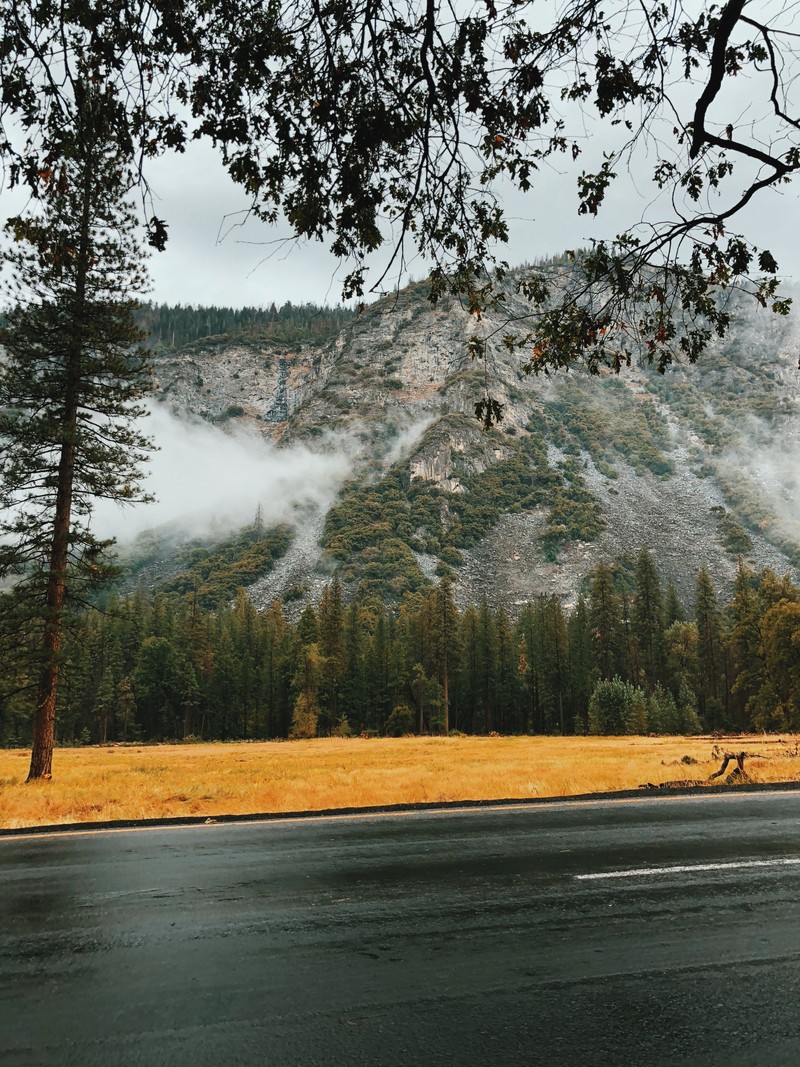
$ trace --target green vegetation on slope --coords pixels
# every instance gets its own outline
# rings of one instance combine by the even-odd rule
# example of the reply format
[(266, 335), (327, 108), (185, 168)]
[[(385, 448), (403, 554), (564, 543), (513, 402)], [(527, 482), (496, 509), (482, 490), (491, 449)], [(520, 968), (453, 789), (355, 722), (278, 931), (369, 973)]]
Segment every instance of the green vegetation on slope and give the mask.
[[(396, 599), (407, 591), (418, 589), (425, 582), (412, 552), (424, 552), (439, 557), (441, 575), (461, 562), (460, 550), (474, 547), (489, 533), (503, 514), (549, 506), (548, 526), (543, 538), (543, 549), (548, 559), (554, 559), (561, 544), (571, 540), (594, 540), (605, 525), (598, 505), (587, 488), (575, 462), (566, 462), (560, 470), (550, 467), (542, 438), (536, 431), (514, 439), (496, 432), (491, 437), (506, 455), (479, 472), (459, 476), (460, 492), (448, 492), (433, 482), (418, 477), (409, 484), (401, 469), (395, 468), (377, 483), (352, 482), (328, 514), (322, 543), (331, 556), (342, 563), (342, 577), (383, 598)], [(440, 422), (454, 425), (456, 431), (463, 416), (448, 416)]]
[[(195, 540), (183, 545), (175, 553), (154, 533), (142, 536), (130, 551), (124, 567), (130, 582), (136, 583), (138, 575), (147, 574), (147, 585), (156, 585), (164, 594), (185, 596), (207, 611), (234, 599), (239, 588), (250, 585), (270, 572), (277, 561), (288, 549), (293, 536), (290, 526), (282, 525), (264, 531), (252, 525), (219, 541)], [(156, 566), (157, 560), (170, 556), (169, 572), (159, 578)]]
[(554, 444), (567, 453), (575, 454), (582, 450), (588, 452), (594, 460), (613, 466), (615, 461), (623, 460), (639, 472), (647, 470), (657, 475), (673, 474), (674, 466), (667, 453), (670, 447), (666, 423), (647, 394), (634, 392), (619, 378), (606, 378), (599, 389), (597, 379), (569, 375), (562, 378), (546, 399), (543, 410), (546, 432)]

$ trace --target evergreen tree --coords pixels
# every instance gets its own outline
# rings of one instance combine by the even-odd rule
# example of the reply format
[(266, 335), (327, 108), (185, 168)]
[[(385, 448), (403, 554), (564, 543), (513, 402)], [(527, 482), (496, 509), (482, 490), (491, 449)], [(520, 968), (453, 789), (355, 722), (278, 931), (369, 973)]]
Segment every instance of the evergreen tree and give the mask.
[(450, 730), (451, 676), (458, 661), (460, 647), (459, 626), (459, 616), (452, 594), (452, 584), (448, 578), (442, 578), (437, 586), (416, 600), (417, 608), (414, 624), (411, 629), (416, 638), (416, 650), (420, 655), (419, 662), (427, 673), (437, 682), (441, 695), (438, 706), (439, 717), (438, 726), (446, 735)]
[(633, 595), (624, 589), (619, 593), (620, 611), (619, 674), (625, 680), (638, 682), (641, 674), (639, 647), (635, 638), (632, 618), (633, 600)]
[(5, 258), (13, 274), (12, 301), (0, 339), (5, 354), (0, 370), (0, 435), (5, 442), (0, 461), (0, 576), (16, 583), (12, 599), (28, 604), (31, 623), (38, 633), (37, 690), (29, 780), (50, 777), (63, 628), (69, 588), (74, 598), (103, 576), (103, 551), (109, 546), (92, 536), (89, 521), (95, 499), (130, 501), (139, 497), (138, 480), (146, 442), (130, 425), (146, 383), (146, 355), (139, 345), (142, 335), (134, 323), (132, 295), (142, 290), (141, 256), (133, 240), (134, 219), (124, 199), (131, 182), (122, 154), (113, 142), (114, 118), (107, 99), (88, 74), (75, 80), (75, 125), (60, 132), (61, 158), (57, 170), (42, 169), (37, 187), (40, 215), (13, 219), (8, 223), (14, 243)]
[(468, 606), (461, 614), (459, 622), (459, 646), (461, 651), (459, 667), (459, 716), (460, 728), (472, 733), (479, 732), (481, 719), (480, 715), (482, 688), (479, 642), (480, 623), (478, 611), (472, 606)]
[(239, 717), (239, 695), (237, 658), (229, 619), (226, 614), (217, 618), (217, 626), (213, 638), (215, 653), (212, 673), (208, 686), (208, 714), (212, 735), (223, 741), (236, 734), (236, 724)]
[(312, 644), (318, 641), (319, 632), (316, 613), (312, 605), (308, 604), (303, 611), (297, 626), (295, 635), (297, 640), (300, 644)]
[(698, 631), (695, 623), (685, 622), (675, 622), (664, 632), (664, 647), (669, 688), (675, 699), (680, 702), (682, 694), (686, 695), (687, 691), (692, 693), (692, 704), (695, 704), (695, 694), (700, 684), (700, 676), (698, 654)]
[(317, 610), (318, 634), (319, 650), (325, 661), (319, 689), (320, 719), (320, 728), (322, 732), (330, 731), (338, 720), (339, 714), (339, 695), (346, 664), (345, 625), (345, 616), (341, 583), (335, 576), (333, 581), (324, 588)]
[(505, 609), (501, 608), (496, 612), (495, 625), (497, 656), (496, 675), (496, 698), (498, 713), (497, 729), (502, 733), (513, 733), (517, 731), (516, 710), (518, 691), (518, 684), (516, 646), (514, 631)]
[(662, 679), (664, 666), (663, 641), (664, 611), (659, 579), (653, 558), (649, 552), (642, 549), (637, 558), (633, 607), (634, 638), (636, 643), (641, 680), (647, 688), (651, 688)]
[(695, 597), (695, 620), (697, 631), (697, 661), (698, 667), (697, 690), (699, 714), (710, 730), (716, 730), (721, 724), (722, 705), (720, 699), (722, 659), (721, 623), (715, 590), (707, 570), (704, 566), (697, 574)]
[(594, 684), (594, 667), (592, 651), (592, 639), (588, 609), (585, 599), (581, 596), (568, 621), (569, 673), (570, 699), (573, 718), (573, 727), (576, 733), (585, 733), (588, 728), (588, 703)]
[(761, 614), (759, 598), (753, 573), (740, 562), (736, 575), (733, 598), (729, 609), (730, 623), (729, 643), (732, 655), (734, 676), (732, 691), (734, 699), (735, 722), (738, 728), (743, 729), (747, 726), (751, 702), (759, 692), (764, 682), (764, 661), (761, 643)]
[[(433, 729), (436, 725), (436, 712), (441, 708), (442, 696), (442, 690), (438, 681), (435, 677), (428, 675), (423, 665), (418, 663), (412, 668), (410, 688), (417, 711), (417, 731), (420, 735), (426, 732), (426, 721), (429, 728)], [(394, 722), (398, 721), (397, 709), (393, 709)]]
[(649, 729), (652, 733), (662, 735), (676, 732), (677, 712), (675, 700), (671, 693), (658, 683), (647, 699), (648, 707), (647, 713)]
[(494, 719), (496, 702), (497, 664), (498, 660), (495, 621), (490, 610), (486, 596), (483, 596), (479, 610), (476, 636), (477, 644), (476, 648), (479, 691), (479, 709), (480, 719), (479, 732), (494, 732)]
[(674, 582), (670, 579), (668, 583), (664, 601), (664, 629), (669, 628), (673, 623), (686, 621), (686, 613), (681, 602)]
[(235, 655), (238, 666), (236, 684), (241, 715), (241, 723), (238, 732), (245, 738), (257, 733), (261, 698), (260, 688), (261, 680), (261, 673), (257, 665), (260, 658), (260, 645), (261, 627), (257, 611), (244, 589), (239, 589), (231, 615), (231, 632)]
[(601, 679), (609, 679), (617, 675), (621, 667), (622, 622), (621, 601), (615, 590), (612, 571), (607, 564), (602, 563), (595, 569), (590, 586), (589, 611), (594, 659)]
[(367, 614), (354, 599), (349, 606), (345, 621), (344, 647), (345, 663), (341, 681), (341, 709), (337, 723), (337, 729), (345, 718), (348, 723), (358, 726), (365, 721), (368, 713), (368, 696), (367, 655), (369, 645), (367, 631)]
[(548, 709), (547, 733), (555, 731), (563, 735), (565, 731), (565, 697), (568, 673), (568, 645), (567, 626), (560, 600), (553, 595), (546, 599), (542, 598), (540, 604), (543, 614), (542, 620), (543, 648), (543, 675), (546, 692), (546, 705)]
[(379, 728), (379, 723), (385, 721), (391, 711), (391, 688), (390, 683), (393, 641), (393, 622), (382, 609), (374, 622), (366, 653), (365, 671), (367, 691), (366, 705), (363, 716), (359, 724), (361, 730)]
[(762, 619), (761, 630), (765, 669), (765, 683), (753, 700), (753, 724), (759, 729), (785, 729), (796, 730), (800, 725), (800, 604), (791, 600), (783, 599), (767, 609)]
[(287, 736), (289, 727), (287, 690), (288, 692), (287, 665), (290, 639), (280, 603), (276, 599), (264, 614), (262, 622), (262, 646), (261, 659), (263, 671), (263, 689), (265, 705), (265, 737)]
[(633, 732), (634, 724), (634, 705), (635, 687), (616, 676), (610, 679), (601, 679), (594, 688), (589, 703), (589, 731), (595, 735), (625, 735)]
[(521, 710), (520, 721), (523, 732), (527, 734), (530, 728), (530, 709), (529, 688), (530, 666), (527, 653), (527, 641), (524, 633), (519, 633), (517, 637), (516, 653), (517, 657), (516, 665), (517, 687), (520, 697)]
[(175, 736), (174, 725), (181, 701), (180, 673), (173, 646), (167, 638), (151, 636), (144, 639), (140, 648), (132, 680), (137, 705), (146, 739), (161, 739)]
[(518, 675), (523, 692), (524, 722), (525, 732), (544, 732), (542, 708), (543, 673), (543, 643), (541, 627), (541, 614), (533, 604), (526, 604), (520, 614), (517, 626), (519, 654), (518, 661)]

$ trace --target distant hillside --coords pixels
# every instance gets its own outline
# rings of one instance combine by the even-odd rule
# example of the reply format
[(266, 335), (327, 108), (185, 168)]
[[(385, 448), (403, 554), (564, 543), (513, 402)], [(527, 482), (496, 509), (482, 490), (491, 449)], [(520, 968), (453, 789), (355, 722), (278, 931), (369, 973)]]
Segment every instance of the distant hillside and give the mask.
[[(800, 509), (796, 485), (799, 389), (794, 321), (738, 305), (731, 333), (695, 366), (673, 366), (662, 377), (647, 366), (593, 376), (579, 369), (546, 377), (526, 377), (502, 344), (503, 320), (490, 316), (478, 324), (454, 301), (431, 306), (422, 282), (357, 314), (320, 311), (316, 339), (300, 308), (284, 320), (217, 309), (193, 309), (185, 345), (156, 353), (157, 396), (177, 410), (231, 426), (246, 424), (281, 442), (315, 441), (324, 433), (341, 434), (357, 449), (356, 472), (328, 514), (307, 515), (278, 564), (249, 586), (250, 596), (262, 608), (277, 597), (301, 607), (337, 569), (347, 589), (394, 601), (441, 575), (450, 575), (460, 607), (484, 596), (510, 610), (543, 592), (573, 604), (583, 579), (597, 563), (645, 547), (688, 602), (697, 569), (705, 565), (721, 589), (730, 588), (738, 560), (793, 573), (800, 560)], [(487, 379), (504, 406), (504, 421), (489, 433), (482, 430), (472, 411)], [(487, 364), (470, 359), (466, 341), (476, 329), (487, 339)], [(152, 309), (152, 328), (168, 339), (171, 310)], [(509, 294), (506, 314), (521, 317), (531, 312), (524, 299)], [(217, 334), (209, 339), (195, 336), (206, 321)], [(294, 323), (299, 335), (280, 334), (280, 322)]]

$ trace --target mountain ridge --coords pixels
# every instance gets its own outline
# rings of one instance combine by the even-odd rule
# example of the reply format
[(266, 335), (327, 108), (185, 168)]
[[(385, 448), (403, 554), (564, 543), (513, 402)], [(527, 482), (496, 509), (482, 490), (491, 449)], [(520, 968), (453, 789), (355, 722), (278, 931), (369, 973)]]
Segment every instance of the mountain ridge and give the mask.
[[(528, 378), (502, 342), (502, 321), (490, 315), (480, 322), (451, 300), (431, 306), (420, 283), (348, 320), (335, 336), (318, 344), (213, 339), (155, 355), (156, 397), (184, 417), (199, 416), (230, 431), (247, 425), (282, 446), (346, 438), (355, 460), (352, 476), (328, 514), (300, 517), (302, 536), (287, 548), (278, 576), (264, 576), (249, 588), (257, 607), (288, 595), (298, 607), (338, 570), (347, 588), (398, 600), (405, 590), (442, 575), (452, 578), (456, 600), (462, 607), (484, 595), (513, 608), (544, 591), (573, 604), (585, 576), (597, 563), (646, 546), (687, 602), (697, 569), (704, 565), (722, 589), (731, 588), (738, 560), (794, 575), (800, 558), (800, 518), (791, 506), (800, 399), (794, 322), (740, 308), (726, 340), (713, 344), (697, 366), (674, 365), (663, 376), (643, 365), (592, 376), (579, 369)], [(504, 406), (504, 420), (490, 432), (483, 430), (472, 412), (487, 384)], [(468, 341), (478, 328), (486, 337), (486, 363), (470, 359)], [(524, 315), (526, 302), (514, 297), (507, 308), (510, 315)], [(788, 468), (779, 475), (775, 462), (782, 447)]]

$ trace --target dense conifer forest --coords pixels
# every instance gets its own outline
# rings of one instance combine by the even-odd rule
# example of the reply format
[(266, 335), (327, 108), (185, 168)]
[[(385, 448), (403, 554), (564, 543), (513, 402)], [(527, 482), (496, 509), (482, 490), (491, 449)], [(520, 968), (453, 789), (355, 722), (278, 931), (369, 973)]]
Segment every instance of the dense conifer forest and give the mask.
[[(731, 600), (721, 604), (706, 570), (699, 571), (692, 614), (688, 616), (671, 585), (664, 586), (647, 551), (596, 567), (571, 611), (556, 597), (539, 597), (519, 608), (515, 618), (486, 600), (458, 611), (448, 579), (405, 594), (393, 608), (366, 589), (347, 602), (338, 577), (329, 582), (317, 607), (307, 606), (295, 623), (288, 621), (280, 601), (259, 614), (242, 589), (232, 598), (236, 569), (209, 584), (202, 579), (211, 557), (198, 548), (187, 550), (187, 569), (156, 593), (111, 594), (101, 611), (86, 611), (71, 619), (58, 722), (58, 743), (307, 737), (321, 735), (432, 733), (690, 733), (704, 731), (800, 728), (800, 588), (768, 570), (757, 573), (740, 564)], [(19, 676), (17, 690), (0, 699), (0, 744), (26, 744), (29, 740), (32, 696)], [(284, 548), (283, 533), (253, 529), (242, 538), (248, 561), (276, 558)]]
[(343, 307), (330, 308), (308, 303), (295, 305), (288, 301), (279, 308), (273, 303), (267, 308), (201, 307), (145, 303), (136, 311), (137, 324), (147, 332), (148, 341), (154, 350), (175, 350), (201, 339), (214, 339), (221, 344), (235, 337), (238, 341), (271, 342), (293, 345), (308, 342), (319, 343), (337, 334), (353, 316), (353, 311)]

